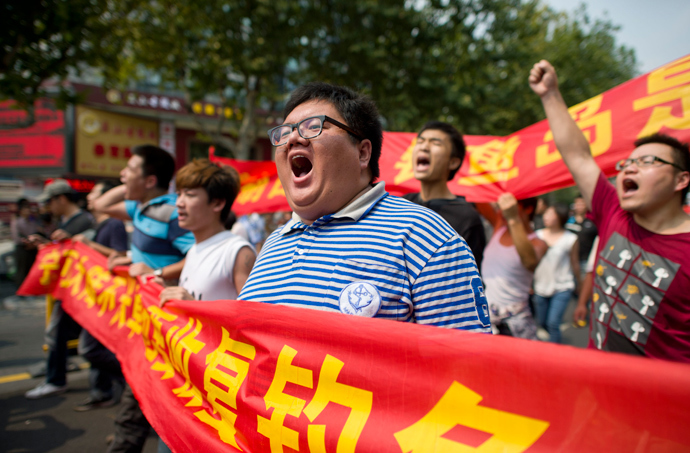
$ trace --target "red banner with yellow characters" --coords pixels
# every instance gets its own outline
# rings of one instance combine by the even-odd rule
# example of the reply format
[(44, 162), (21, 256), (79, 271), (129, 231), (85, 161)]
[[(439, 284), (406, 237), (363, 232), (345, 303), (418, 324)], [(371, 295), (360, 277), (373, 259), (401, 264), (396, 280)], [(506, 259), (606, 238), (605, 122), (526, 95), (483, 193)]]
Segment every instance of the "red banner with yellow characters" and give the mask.
[(252, 302), (234, 301), (171, 301), (163, 309), (157, 305), (160, 286), (109, 273), (105, 258), (83, 244), (66, 242), (43, 248), (22, 289), (23, 294), (52, 293), (80, 324), (116, 354), (148, 420), (173, 451), (313, 452), (556, 452), (689, 452), (690, 366), (518, 339)]
[[(653, 71), (570, 108), (570, 112), (590, 142), (591, 150), (597, 162), (607, 176), (615, 174), (615, 162), (630, 155), (635, 139), (657, 132), (667, 133), (683, 141), (690, 141), (690, 54)], [(504, 192), (512, 192), (519, 199), (538, 195), (575, 184), (555, 147), (548, 123), (544, 120), (506, 137), (488, 136), (465, 136), (467, 154), (462, 167), (449, 186), (452, 192), (474, 202), (493, 202)], [(245, 162), (211, 156), (215, 160), (234, 166), (242, 175), (244, 185), (233, 209), (237, 214), (290, 210), (273, 165), (272, 171), (268, 162)], [(412, 150), (415, 144), (416, 133), (385, 132), (380, 162), (381, 180), (385, 181), (387, 190), (395, 195), (419, 191), (419, 183), (414, 179), (412, 171)]]

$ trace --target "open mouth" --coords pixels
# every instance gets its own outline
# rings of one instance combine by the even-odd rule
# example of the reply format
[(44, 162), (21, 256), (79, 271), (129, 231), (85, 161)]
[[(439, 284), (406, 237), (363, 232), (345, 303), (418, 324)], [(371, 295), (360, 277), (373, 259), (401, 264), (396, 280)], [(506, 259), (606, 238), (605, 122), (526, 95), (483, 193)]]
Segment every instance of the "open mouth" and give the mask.
[(416, 165), (416, 169), (419, 171), (423, 171), (429, 168), (430, 164), (430, 159), (425, 155), (419, 155), (417, 158)]
[(624, 194), (628, 194), (636, 191), (639, 187), (637, 183), (631, 179), (624, 179), (622, 185)]
[(300, 155), (296, 155), (291, 158), (291, 168), (293, 173), (297, 178), (302, 177), (306, 175), (311, 171), (313, 167), (312, 163), (306, 156)]

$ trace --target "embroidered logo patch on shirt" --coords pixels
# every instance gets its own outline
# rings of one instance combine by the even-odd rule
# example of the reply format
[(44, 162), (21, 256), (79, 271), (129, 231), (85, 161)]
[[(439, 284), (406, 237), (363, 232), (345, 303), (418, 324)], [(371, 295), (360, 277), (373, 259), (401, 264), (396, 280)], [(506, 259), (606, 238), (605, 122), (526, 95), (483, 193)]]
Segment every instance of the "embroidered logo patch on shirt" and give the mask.
[(339, 306), (342, 313), (359, 316), (370, 317), (374, 317), (378, 311), (381, 305), (381, 297), (376, 287), (370, 283), (363, 281), (357, 281), (347, 285), (341, 292), (339, 296)]

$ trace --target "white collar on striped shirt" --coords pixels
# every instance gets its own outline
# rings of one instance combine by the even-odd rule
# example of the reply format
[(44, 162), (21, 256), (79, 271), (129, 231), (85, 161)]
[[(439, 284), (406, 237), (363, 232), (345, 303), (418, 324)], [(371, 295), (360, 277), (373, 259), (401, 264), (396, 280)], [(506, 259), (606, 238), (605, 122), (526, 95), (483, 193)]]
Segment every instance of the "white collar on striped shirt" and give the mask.
[[(332, 219), (343, 218), (348, 218), (357, 221), (377, 202), (387, 194), (385, 190), (385, 181), (380, 181), (372, 186), (364, 193), (359, 197), (339, 211), (332, 215)], [(303, 223), (301, 218), (293, 211), (292, 217), (281, 230), (281, 235), (287, 234), (299, 223)]]

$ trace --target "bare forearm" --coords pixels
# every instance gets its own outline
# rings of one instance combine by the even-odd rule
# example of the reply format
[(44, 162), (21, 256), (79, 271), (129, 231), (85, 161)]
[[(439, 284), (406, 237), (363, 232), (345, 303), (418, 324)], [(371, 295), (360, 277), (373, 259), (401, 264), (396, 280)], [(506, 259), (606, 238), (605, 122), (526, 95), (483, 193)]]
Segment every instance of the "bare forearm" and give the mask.
[(111, 255), (112, 254), (117, 253), (117, 251), (111, 248), (98, 243), (94, 241), (88, 240), (90, 241), (85, 241), (87, 245), (96, 251), (103, 255), (107, 257)]
[(588, 302), (591, 297), (593, 288), (593, 276), (591, 272), (588, 272), (583, 279), (578, 299), (578, 306), (586, 307)]
[(161, 278), (166, 279), (164, 280), (178, 279), (181, 273), (185, 263), (185, 259), (183, 259), (176, 263), (166, 266), (162, 268), (162, 273)]
[(129, 216), (126, 211), (125, 204), (124, 204), (126, 188), (123, 184), (110, 190), (98, 198), (93, 203), (93, 207), (95, 210), (103, 212), (109, 215), (109, 216), (124, 220), (128, 220)]
[(507, 223), (513, 242), (516, 247), (520, 259), (523, 266), (530, 271), (534, 271), (538, 264), (538, 258), (534, 247), (528, 237), (523, 223), (518, 219), (509, 219)]
[(591, 207), (591, 199), (599, 176), (600, 170), (591, 154), (588, 141), (571, 116), (558, 88), (557, 76), (554, 67), (544, 59), (535, 64), (530, 72), (529, 79), (530, 86), (535, 93), (540, 96), (556, 146), (573, 177), (588, 206)]
[(593, 160), (588, 142), (585, 136), (571, 116), (559, 90), (555, 90), (544, 95), (541, 99), (554, 139), (555, 144), (569, 169), (573, 160), (577, 161), (578, 159)]

